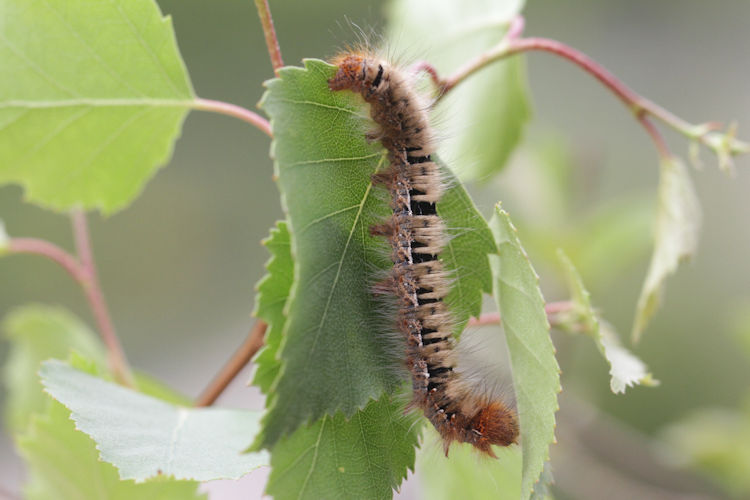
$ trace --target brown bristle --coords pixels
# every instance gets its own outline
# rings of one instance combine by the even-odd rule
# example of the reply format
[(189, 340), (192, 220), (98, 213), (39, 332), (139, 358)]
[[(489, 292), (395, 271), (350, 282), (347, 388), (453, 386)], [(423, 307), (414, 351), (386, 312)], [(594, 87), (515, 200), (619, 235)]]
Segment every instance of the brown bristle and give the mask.
[(419, 407), (442, 436), (446, 455), (452, 441), (468, 443), (484, 454), (494, 457), (491, 445), (508, 446), (516, 442), (519, 432), (515, 411), (501, 401), (476, 394), (456, 370), (456, 358), (452, 334), (453, 320), (443, 300), (450, 290), (450, 279), (439, 256), (447, 241), (443, 222), (436, 210), (443, 191), (439, 168), (429, 157), (434, 149), (429, 119), (419, 95), (413, 90), (407, 76), (386, 62), (360, 52), (341, 54), (332, 61), (339, 69), (328, 83), (331, 90), (350, 90), (361, 95), (370, 106), (370, 113), (379, 130), (367, 134), (367, 140), (377, 138), (388, 152), (389, 166), (372, 176), (373, 183), (389, 190), (392, 215), (387, 220), (370, 228), (370, 234), (387, 238), (391, 248), (392, 269), (389, 277), (374, 286), (374, 293), (393, 297), (398, 310), (394, 323), (406, 340), (405, 362), (412, 376), (413, 399), (409, 407)]
[(470, 427), (477, 430), (479, 434), (475, 443), (473, 443), (477, 448), (494, 457), (490, 445), (507, 446), (516, 443), (519, 432), (516, 416), (514, 411), (508, 408), (502, 402), (494, 401), (487, 406), (482, 408), (472, 420)]

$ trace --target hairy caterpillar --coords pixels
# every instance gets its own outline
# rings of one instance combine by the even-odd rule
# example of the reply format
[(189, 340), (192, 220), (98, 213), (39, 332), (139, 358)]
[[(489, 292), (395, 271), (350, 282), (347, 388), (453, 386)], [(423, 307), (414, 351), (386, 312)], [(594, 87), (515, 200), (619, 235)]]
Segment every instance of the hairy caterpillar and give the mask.
[(515, 411), (502, 401), (476, 392), (456, 369), (456, 357), (451, 330), (451, 316), (443, 300), (450, 290), (450, 282), (438, 256), (446, 242), (443, 223), (437, 213), (436, 205), (444, 189), (438, 167), (431, 159), (435, 145), (425, 106), (411, 85), (408, 76), (387, 62), (363, 53), (353, 52), (340, 55), (332, 61), (339, 68), (336, 74), (328, 83), (332, 91), (350, 90), (359, 93), (370, 106), (371, 116), (379, 129), (373, 137), (378, 139), (388, 152), (389, 167), (373, 176), (373, 181), (386, 187), (389, 191), (392, 214), (384, 223), (371, 227), (371, 234), (385, 236), (390, 243), (393, 268), (388, 278), (377, 286), (377, 292), (395, 296), (398, 304), (397, 325), (406, 340), (406, 362), (412, 377), (413, 395), (411, 406), (419, 407), (442, 436), (446, 455), (453, 441), (469, 443), (482, 452), (495, 458), (491, 445), (509, 446), (517, 441), (519, 431)]

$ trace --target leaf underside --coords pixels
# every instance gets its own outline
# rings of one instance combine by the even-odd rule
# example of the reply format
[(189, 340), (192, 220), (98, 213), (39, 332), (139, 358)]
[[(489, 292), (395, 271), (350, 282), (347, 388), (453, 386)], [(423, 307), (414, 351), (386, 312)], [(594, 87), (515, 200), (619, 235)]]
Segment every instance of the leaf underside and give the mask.
[(198, 495), (198, 482), (176, 481), (165, 478), (138, 484), (131, 480), (124, 481), (119, 478), (117, 471), (111, 464), (101, 461), (94, 443), (89, 437), (75, 428), (74, 422), (70, 420), (70, 412), (63, 405), (52, 401), (45, 414), (33, 416), (28, 431), (17, 440), (19, 451), (25, 460), (29, 469), (29, 478), (25, 490), (24, 498), (31, 500), (72, 500), (91, 499), (130, 500), (136, 498), (146, 498), (156, 500), (206, 499), (206, 495)]
[(71, 417), (77, 428), (90, 436), (97, 444), (102, 460), (116, 466), (122, 479), (146, 480), (161, 476), (202, 481), (217, 479), (236, 479), (260, 466), (269, 464), (266, 452), (242, 454), (258, 428), (259, 413), (250, 411), (213, 408), (188, 408), (168, 403), (117, 385), (81, 371), (56, 359), (44, 362), (40, 373), (45, 389), (51, 396), (71, 410)]
[(663, 159), (660, 168), (660, 175), (658, 191), (658, 202), (655, 227), (653, 256), (637, 304), (632, 336), (635, 341), (639, 340), (649, 321), (660, 305), (667, 277), (675, 273), (679, 264), (693, 256), (697, 248), (698, 236), (702, 218), (700, 205), (690, 176), (683, 162), (676, 158)]
[(155, 2), (148, 0), (117, 0), (93, 2), (86, 0), (0, 0), (0, 59), (5, 77), (0, 79), (0, 183), (15, 183), (24, 186), (27, 200), (52, 209), (61, 210), (79, 207), (111, 213), (129, 204), (142, 189), (144, 184), (168, 158), (194, 95), (187, 73), (178, 51), (170, 20), (162, 16)]
[(622, 345), (617, 334), (609, 323), (599, 318), (591, 303), (590, 294), (584, 285), (581, 277), (572, 262), (562, 250), (558, 250), (558, 258), (565, 273), (573, 302), (575, 306), (574, 316), (572, 320), (584, 328), (580, 331), (594, 340), (600, 352), (610, 365), (610, 387), (613, 393), (624, 393), (626, 388), (640, 383), (648, 386), (657, 384), (643, 362)]

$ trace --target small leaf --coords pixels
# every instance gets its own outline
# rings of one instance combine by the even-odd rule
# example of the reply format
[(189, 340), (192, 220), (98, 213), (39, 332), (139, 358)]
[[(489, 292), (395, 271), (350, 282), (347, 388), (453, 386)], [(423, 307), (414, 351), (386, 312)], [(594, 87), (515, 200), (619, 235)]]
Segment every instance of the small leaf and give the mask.
[(268, 463), (266, 453), (241, 454), (252, 438), (242, 437), (254, 434), (258, 427), (259, 416), (256, 412), (214, 408), (202, 409), (184, 408), (144, 395), (82, 372), (60, 361), (52, 360), (44, 363), (40, 372), (44, 386), (49, 394), (69, 408), (76, 427), (93, 438), (101, 454), (101, 459), (118, 467), (121, 478), (141, 481), (161, 475), (203, 481), (224, 478), (236, 479), (256, 468)]
[(197, 494), (198, 482), (175, 481), (162, 477), (145, 483), (137, 484), (133, 481), (121, 481), (113, 465), (100, 461), (94, 442), (83, 433), (76, 430), (69, 411), (62, 404), (52, 401), (44, 415), (33, 415), (28, 431), (17, 440), (19, 451), (27, 463), (29, 474), (24, 497), (29, 500), (87, 500), (92, 499), (125, 500), (137, 499), (164, 500), (206, 499), (205, 495)]
[(16, 309), (9, 313), (3, 322), (3, 329), (10, 344), (9, 354), (3, 369), (3, 380), (7, 390), (7, 397), (5, 409), (6, 424), (13, 433), (26, 428), (31, 414), (43, 412), (48, 405), (49, 397), (43, 393), (37, 374), (42, 361), (49, 358), (67, 358), (71, 349), (77, 351), (88, 358), (104, 362), (106, 355), (103, 348), (94, 334), (81, 320), (62, 308), (34, 305)]
[(285, 322), (284, 308), (293, 282), (293, 272), (294, 264), (291, 253), (290, 238), (286, 222), (277, 222), (277, 227), (272, 229), (270, 235), (263, 243), (272, 255), (266, 265), (267, 273), (257, 285), (256, 309), (254, 315), (266, 322), (268, 326), (265, 337), (265, 344), (254, 360), (255, 370), (252, 383), (260, 388), (263, 393), (267, 395), (266, 407), (270, 406), (274, 392), (270, 392), (271, 386), (276, 379), (280, 370), (280, 363), (277, 357), (282, 338), (282, 333)]
[(0, 183), (18, 183), (25, 187), (28, 200), (57, 211), (78, 207), (111, 213), (130, 203), (159, 166), (167, 162), (194, 94), (176, 44), (170, 20), (162, 16), (153, 0), (117, 0), (94, 2), (86, 0), (0, 0), (2, 23), (0, 30), (0, 57), (4, 74), (13, 76), (0, 79)]
[[(485, 179), (501, 170), (520, 141), (526, 124), (531, 114), (523, 57), (515, 57), (508, 60), (494, 63), (463, 82), (442, 99), (436, 109), (437, 115), (449, 118), (441, 126), (445, 138), (439, 146), (439, 155), (451, 162), (454, 170), (462, 180)], [(390, 3), (388, 43), (391, 51), (396, 50), (417, 52), (419, 58), (427, 61), (436, 67), (442, 77), (447, 77), (470, 59), (499, 44), (507, 32), (509, 22), (521, 11), (524, 2), (520, 0), (502, 1), (490, 0), (467, 2), (424, 0), (397, 0)]]
[(549, 457), (549, 445), (554, 442), (555, 414), (558, 408), (557, 395), (560, 391), (559, 368), (554, 355), (554, 347), (550, 338), (544, 300), (538, 286), (538, 278), (523, 249), (508, 215), (498, 204), (495, 215), (490, 223), (500, 253), (490, 257), (495, 285), (494, 294), (501, 314), (510, 356), (521, 431), (522, 459), (522, 475), (521, 498), (525, 500), (530, 497)]
[(650, 265), (638, 301), (632, 335), (635, 342), (639, 339), (647, 324), (660, 305), (666, 278), (677, 270), (679, 263), (691, 257), (696, 252), (699, 229), (701, 222), (701, 209), (691, 180), (684, 164), (676, 158), (662, 160), (658, 193), (658, 204), (655, 227), (655, 245)]
[(423, 497), (433, 500), (476, 499), (516, 499), (520, 497), (521, 475), (521, 454), (519, 448), (495, 448), (494, 450), (500, 457), (496, 460), (477, 460), (476, 450), (469, 446), (454, 446), (447, 458), (442, 451), (442, 443), (436, 432), (430, 428), (426, 432), (425, 441), (417, 458), (417, 466)]
[(333, 416), (326, 416), (312, 425), (300, 427), (292, 434), (281, 439), (272, 450), (272, 470), (267, 490), (276, 500), (295, 499), (349, 498), (390, 499), (392, 494), (413, 467), (420, 426), (414, 414), (403, 415), (403, 402), (385, 395), (381, 400), (372, 402), (348, 419), (340, 412)]
[[(264, 430), (257, 444), (268, 447), (301, 425), (341, 411), (348, 417), (385, 393), (393, 392), (405, 378), (399, 348), (394, 349), (393, 340), (400, 341), (389, 319), (382, 314), (383, 304), (373, 298), (371, 287), (379, 271), (391, 267), (385, 240), (369, 235), (369, 227), (389, 215), (388, 203), (372, 184), (370, 176), (384, 165), (386, 154), (379, 144), (368, 143), (365, 134), (370, 125), (363, 99), (350, 92), (331, 92), (326, 84), (337, 68), (320, 61), (306, 60), (305, 69), (289, 67), (280, 70), (281, 78), (270, 81), (261, 105), (271, 115), (274, 138), (272, 149), (282, 199), (288, 218), (295, 279), (289, 299), (280, 355), (283, 365), (273, 388), (274, 402), (264, 420)], [(459, 327), (481, 309), (481, 289), (490, 290), (490, 272), (486, 254), (495, 250), (488, 228), (463, 188), (447, 169), (443, 169), (449, 189), (437, 207), (453, 236), (442, 257), (454, 280), (454, 289), (446, 300)]]
[(575, 309), (567, 320), (563, 319), (559, 327), (571, 333), (583, 333), (592, 338), (596, 344), (598, 349), (610, 365), (610, 387), (613, 393), (624, 393), (626, 388), (638, 384), (653, 386), (659, 384), (649, 372), (644, 362), (622, 346), (616, 333), (610, 324), (600, 319), (597, 315), (591, 303), (590, 294), (583, 284), (582, 279), (571, 261), (562, 250), (558, 250), (558, 257), (564, 270)]

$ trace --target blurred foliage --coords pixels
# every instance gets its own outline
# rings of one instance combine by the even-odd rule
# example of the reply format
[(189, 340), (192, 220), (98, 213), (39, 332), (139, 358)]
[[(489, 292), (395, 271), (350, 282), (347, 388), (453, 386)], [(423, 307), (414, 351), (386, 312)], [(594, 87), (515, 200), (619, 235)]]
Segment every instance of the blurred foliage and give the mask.
[[(745, 498), (750, 495), (750, 415), (750, 380), (746, 379), (747, 394), (739, 410), (727, 408), (705, 408), (694, 411), (666, 428), (662, 434), (662, 438), (671, 448), (667, 454), (667, 458), (676, 464), (700, 471), (712, 480), (734, 498)], [(746, 348), (747, 366), (750, 370), (750, 305), (738, 306), (731, 315), (730, 323), (740, 348)]]
[[(93, 229), (102, 274), (118, 327), (136, 364), (149, 366), (183, 389), (193, 390), (213, 373), (215, 366), (245, 333), (252, 283), (261, 273), (265, 253), (255, 244), (280, 214), (263, 138), (223, 118), (196, 116), (188, 121), (173, 163), (180, 166), (160, 173), (130, 210), (105, 221), (95, 219)], [(486, 210), (500, 197), (513, 213), (524, 244), (541, 272), (548, 299), (564, 298), (560, 279), (554, 279), (555, 251), (561, 245), (576, 264), (606, 316), (625, 332), (645, 267), (653, 208), (653, 155), (625, 111), (574, 71), (540, 58), (530, 63), (539, 127), (531, 129), (526, 147), (499, 179), (474, 191)], [(567, 390), (581, 392), (630, 425), (649, 433), (699, 406), (724, 405), (726, 409), (701, 422), (714, 430), (725, 428), (729, 431), (701, 443), (705, 450), (720, 442), (713, 477), (737, 495), (742, 495), (743, 439), (747, 410), (731, 409), (747, 386), (747, 364), (720, 321), (725, 303), (746, 289), (750, 238), (736, 216), (746, 212), (747, 175), (740, 174), (734, 183), (702, 171), (697, 185), (706, 210), (706, 233), (698, 260), (675, 278), (664, 309), (637, 350), (665, 383), (656, 391), (633, 390), (625, 399), (613, 397), (600, 377), (591, 376), (602, 364), (596, 349), (572, 349), (560, 341)], [(717, 6), (697, 0), (653, 3), (644, 0), (620, 4), (583, 0), (572, 10), (569, 5), (531, 2), (526, 12), (531, 32), (568, 41), (601, 59), (653, 99), (695, 116), (748, 119), (747, 107), (733, 96), (743, 95), (748, 77), (742, 43), (750, 10), (742, 3)], [(256, 84), (272, 74), (251, 2), (214, 2), (209, 10), (201, 0), (160, 0), (159, 5), (173, 15), (181, 46), (200, 94), (252, 106), (263, 90)], [(288, 64), (304, 57), (329, 55), (345, 39), (355, 38), (348, 27), (329, 34), (346, 16), (365, 26), (381, 23), (377, 5), (326, 0), (312, 4), (282, 1), (273, 4), (277, 27)], [(39, 296), (82, 310), (79, 292), (57, 268), (32, 258), (1, 260), (0, 311)], [(0, 189), (0, 213), (15, 234), (36, 234), (69, 243), (67, 221), (23, 204), (19, 188)], [(564, 152), (555, 152), (540, 128), (565, 129)], [(676, 447), (689, 446), (696, 433), (677, 438)], [(667, 60), (670, 71), (657, 73)]]

